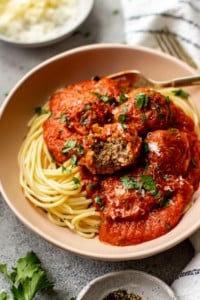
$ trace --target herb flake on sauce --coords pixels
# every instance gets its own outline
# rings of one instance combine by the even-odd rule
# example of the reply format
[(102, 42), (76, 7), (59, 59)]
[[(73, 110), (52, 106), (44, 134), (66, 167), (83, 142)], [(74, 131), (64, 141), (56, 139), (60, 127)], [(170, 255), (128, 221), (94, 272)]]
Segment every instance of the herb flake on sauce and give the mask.
[(145, 93), (139, 93), (135, 96), (136, 102), (136, 107), (140, 109), (145, 108), (147, 107), (149, 100), (148, 94), (147, 96)]

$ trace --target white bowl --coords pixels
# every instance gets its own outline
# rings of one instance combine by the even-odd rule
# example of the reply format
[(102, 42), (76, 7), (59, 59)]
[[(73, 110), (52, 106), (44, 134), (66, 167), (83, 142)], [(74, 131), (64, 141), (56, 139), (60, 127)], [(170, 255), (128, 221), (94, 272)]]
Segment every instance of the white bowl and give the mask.
[(135, 270), (128, 270), (122, 271), (109, 273), (95, 279), (88, 283), (82, 290), (78, 295), (77, 300), (101, 300), (109, 294), (114, 291), (120, 289), (125, 290), (129, 293), (132, 293), (140, 296), (144, 300), (150, 299), (157, 300), (177, 300), (174, 293), (170, 287), (161, 280), (156, 277), (144, 272)]
[(90, 13), (92, 9), (94, 4), (94, 0), (77, 0), (77, 16), (69, 25), (66, 21), (66, 23), (62, 28), (57, 35), (49, 39), (45, 39), (40, 41), (29, 42), (24, 40), (25, 41), (19, 41), (14, 37), (9, 37), (0, 33), (0, 40), (7, 42), (16, 46), (22, 47), (25, 48), (34, 48), (41, 47), (54, 44), (66, 38), (71, 35), (74, 31), (80, 27), (80, 26), (86, 19)]
[[(1, 188), (2, 193), (8, 205), (22, 222), (42, 237), (54, 244), (62, 248), (87, 257), (104, 260), (119, 261), (134, 259), (139, 259), (150, 256), (168, 249), (179, 243), (191, 235), (200, 225), (200, 220), (199, 216), (200, 208), (200, 197), (198, 196), (195, 202), (183, 217), (177, 226), (172, 230), (166, 234), (153, 240), (137, 245), (121, 247), (108, 245), (100, 242), (98, 238), (90, 239), (86, 239), (73, 232), (66, 228), (60, 227), (50, 222), (45, 213), (31, 205), (25, 198), (19, 183), (19, 173), (17, 159), (19, 148), (27, 131), (27, 122), (33, 115), (35, 108), (43, 104), (54, 91), (64, 85), (77, 82), (88, 79), (95, 75), (104, 75), (111, 74), (118, 71), (129, 69), (138, 69), (148, 76), (158, 80), (164, 80), (174, 77), (190, 75), (196, 73), (193, 69), (176, 59), (150, 49), (139, 47), (133, 47), (124, 45), (106, 44), (97, 44), (74, 49), (56, 56), (42, 63), (31, 71), (16, 85), (7, 98), (1, 108), (0, 133), (1, 146), (0, 149), (0, 178), (2, 183)], [(189, 89), (191, 96), (191, 100), (195, 101), (200, 111), (200, 88), (198, 87)]]

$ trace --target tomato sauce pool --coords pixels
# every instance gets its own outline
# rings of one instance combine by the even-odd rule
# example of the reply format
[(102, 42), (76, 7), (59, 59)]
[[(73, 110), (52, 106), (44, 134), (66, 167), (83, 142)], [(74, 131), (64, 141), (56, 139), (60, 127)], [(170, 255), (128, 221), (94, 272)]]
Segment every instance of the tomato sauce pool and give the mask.
[(198, 187), (200, 179), (200, 145), (193, 121), (182, 109), (173, 103), (173, 99), (155, 90), (147, 88), (132, 88), (131, 82), (117, 81), (106, 78), (97, 78), (68, 86), (54, 93), (50, 100), (51, 117), (43, 124), (43, 135), (48, 148), (58, 165), (73, 157), (80, 169), (83, 185), (88, 197), (92, 198), (93, 204), (99, 212), (102, 220), (99, 231), (99, 239), (103, 242), (119, 246), (123, 246), (136, 244), (151, 240), (165, 234), (174, 228), (190, 205), (193, 193)]

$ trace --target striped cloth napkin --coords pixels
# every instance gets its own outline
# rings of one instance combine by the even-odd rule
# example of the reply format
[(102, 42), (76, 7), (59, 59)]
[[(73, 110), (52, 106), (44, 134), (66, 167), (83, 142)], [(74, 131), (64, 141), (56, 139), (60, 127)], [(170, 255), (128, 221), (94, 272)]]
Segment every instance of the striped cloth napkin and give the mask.
[[(125, 35), (127, 44), (134, 45), (139, 45), (159, 49), (159, 46), (155, 37), (157, 33), (164, 34), (167, 28), (169, 34), (175, 37), (186, 53), (190, 53), (190, 55), (197, 66), (200, 66), (200, 0), (169, 0), (165, 1), (151, 0), (121, 0), (122, 11), (124, 18), (124, 23)], [(195, 255), (192, 260), (179, 275), (172, 285), (178, 300), (200, 300), (200, 229), (190, 239), (195, 251)]]
[(123, 12), (126, 42), (131, 45), (141, 45), (153, 48), (159, 48), (155, 36), (156, 33), (164, 33), (167, 27), (170, 34), (175, 37), (185, 51), (189, 53), (196, 65), (200, 65), (200, 0), (169, 0), (165, 1), (151, 0), (121, 0), (122, 12)]

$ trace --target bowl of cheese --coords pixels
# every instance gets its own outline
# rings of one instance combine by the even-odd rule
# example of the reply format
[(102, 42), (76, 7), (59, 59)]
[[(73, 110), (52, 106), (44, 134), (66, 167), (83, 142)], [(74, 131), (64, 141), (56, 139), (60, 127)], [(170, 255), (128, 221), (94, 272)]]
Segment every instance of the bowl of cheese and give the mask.
[(40, 47), (50, 45), (62, 40), (70, 35), (85, 21), (92, 9), (94, 2), (94, 0), (50, 0), (40, 0), (36, 1), (32, 0), (0, 0), (0, 39), (18, 46), (25, 47)]

